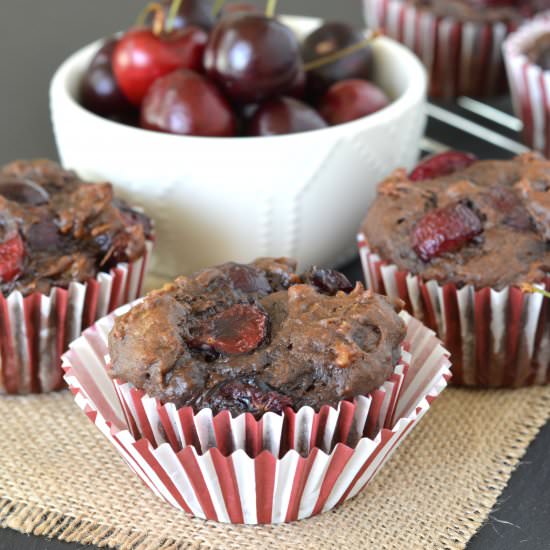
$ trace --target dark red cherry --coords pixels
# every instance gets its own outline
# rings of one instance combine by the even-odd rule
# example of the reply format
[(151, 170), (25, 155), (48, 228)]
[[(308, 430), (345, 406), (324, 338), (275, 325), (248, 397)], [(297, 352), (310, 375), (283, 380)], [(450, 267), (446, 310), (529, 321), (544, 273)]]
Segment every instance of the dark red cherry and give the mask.
[(82, 78), (80, 86), (80, 96), (82, 105), (90, 111), (98, 115), (123, 121), (130, 118), (135, 110), (120, 89), (114, 75), (112, 65), (112, 55), (119, 41), (113, 38), (107, 41), (94, 56)]
[(477, 161), (479, 159), (473, 154), (456, 150), (449, 150), (423, 158), (410, 173), (409, 177), (411, 181), (421, 181), (451, 174), (457, 171), (465, 169)]
[(213, 348), (216, 352), (230, 355), (248, 353), (259, 347), (266, 337), (269, 329), (269, 321), (267, 315), (255, 305), (243, 304), (235, 304), (205, 320), (199, 328), (197, 333), (190, 343), (191, 347), (202, 349), (206, 346)]
[(422, 261), (427, 262), (433, 258), (447, 252), (458, 250), (468, 243), (483, 231), (483, 223), (477, 214), (465, 204), (457, 202), (430, 211), (417, 221), (411, 234), (411, 243), (413, 248)]
[(5, 282), (10, 282), (21, 273), (23, 266), (23, 262), (25, 254), (25, 250), (23, 242), (19, 233), (15, 233), (11, 238), (0, 243), (0, 283)]
[(321, 114), (329, 124), (334, 125), (352, 121), (376, 112), (389, 104), (389, 99), (383, 91), (372, 83), (362, 80), (355, 79), (339, 82), (330, 87), (326, 94), (322, 98), (319, 105), (319, 110)]
[(293, 97), (297, 99), (303, 99), (306, 94), (306, 82), (307, 76), (305, 71), (301, 70), (298, 74), (293, 83), (287, 92), (286, 95)]
[(6, 210), (0, 210), (0, 285), (3, 283), (8, 283), (14, 280), (23, 272), (26, 254), (25, 245), (23, 240), (19, 232), (18, 221)]
[(302, 67), (297, 38), (290, 29), (275, 19), (254, 13), (237, 13), (221, 18), (212, 31), (204, 54), (204, 64), (207, 75), (219, 84), (230, 99), (238, 103), (255, 103), (286, 92), (294, 83)]
[(236, 129), (236, 121), (230, 105), (213, 83), (195, 72), (187, 70), (178, 70), (155, 81), (144, 99), (141, 111), (141, 126), (146, 129), (176, 134), (200, 136), (215, 136), (222, 137), (235, 135)]
[(264, 273), (248, 265), (233, 263), (228, 270), (228, 276), (234, 288), (246, 293), (258, 293), (266, 295), (272, 292), (271, 284)]
[[(176, 16), (173, 21), (171, 30), (175, 31), (184, 29), (191, 26), (197, 26), (209, 31), (215, 23), (215, 19), (212, 13), (213, 2), (206, 0), (182, 0)], [(160, 3), (163, 8), (165, 19), (169, 14), (170, 8), (172, 4), (172, 0), (162, 0)], [(154, 13), (150, 13), (146, 20), (146, 25), (152, 26), (154, 18)]]
[(134, 29), (125, 34), (116, 47), (113, 56), (113, 69), (118, 83), (125, 96), (134, 104), (139, 106), (148, 90), (155, 80), (180, 68), (200, 71), (202, 67), (202, 57), (208, 37), (205, 31), (197, 27), (188, 27), (183, 30), (157, 36), (149, 29)]
[[(344, 56), (330, 63), (309, 70), (307, 74), (307, 94), (313, 99), (318, 98), (324, 94), (332, 84), (343, 80), (357, 78), (370, 79), (372, 70), (372, 51), (369, 45), (359, 50)], [(302, 45), (301, 54), (305, 65), (313, 61), (336, 53), (346, 48), (365, 40), (364, 34), (345, 23), (329, 22), (323, 25), (306, 37)]]
[(332, 269), (327, 269), (319, 268), (316, 266), (312, 266), (300, 276), (304, 283), (314, 286), (322, 293), (334, 296), (340, 291), (347, 293), (351, 292), (353, 290), (354, 286), (343, 273)]
[(49, 199), (49, 195), (45, 189), (32, 181), (11, 176), (0, 176), (0, 195), (10, 201), (32, 206), (35, 206), (47, 203)]
[(281, 97), (269, 100), (258, 108), (247, 125), (247, 134), (250, 136), (269, 136), (304, 132), (318, 129), (326, 127), (327, 125), (318, 112), (309, 106), (293, 98), (287, 97)]

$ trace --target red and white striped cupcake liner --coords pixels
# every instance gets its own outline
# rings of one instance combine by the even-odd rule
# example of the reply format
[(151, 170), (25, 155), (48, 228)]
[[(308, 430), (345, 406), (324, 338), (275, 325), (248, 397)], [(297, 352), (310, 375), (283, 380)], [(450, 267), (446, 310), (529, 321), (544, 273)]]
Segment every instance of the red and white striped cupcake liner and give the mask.
[(369, 28), (382, 30), (384, 34), (404, 44), (418, 56), (425, 66), (430, 77), (430, 96), (451, 99), (460, 95), (481, 96), (493, 96), (506, 92), (506, 79), (501, 50), (502, 44), (507, 35), (518, 26), (513, 22), (487, 22), (463, 21), (449, 16), (443, 17), (434, 15), (427, 7), (421, 8), (403, 0), (363, 0), (365, 17)]
[(142, 257), (130, 263), (120, 263), (108, 273), (99, 273), (95, 278), (85, 283), (72, 282), (67, 289), (54, 287), (48, 295), (37, 292), (24, 297), (19, 291), (12, 292), (5, 298), (0, 292), (0, 393), (19, 394), (50, 392), (64, 387), (63, 374), (61, 367), (61, 356), (68, 348), (68, 344), (81, 334), (82, 330), (120, 306), (136, 299), (140, 295), (152, 248), (153, 241), (146, 241), (145, 251)]
[(73, 342), (64, 357), (65, 378), (77, 403), (115, 447), (134, 472), (159, 496), (172, 505), (195, 516), (220, 522), (253, 524), (288, 522), (309, 517), (328, 510), (354, 496), (365, 487), (446, 386), (450, 375), (448, 353), (432, 332), (406, 313), (401, 313), (408, 327), (403, 362), (395, 368), (390, 380), (371, 395), (335, 407), (324, 407), (317, 413), (307, 406), (293, 412), (288, 408), (283, 414), (267, 413), (258, 421), (248, 413), (232, 418), (227, 410), (213, 417), (212, 410), (204, 409), (195, 414), (187, 407), (178, 410), (171, 405), (163, 405), (126, 385), (111, 380), (107, 373), (107, 337), (116, 316), (125, 313), (131, 306), (125, 306), (92, 326)]
[[(342, 401), (337, 408), (325, 406), (317, 413), (310, 407), (303, 407), (296, 412), (288, 408), (284, 415), (270, 413), (264, 414), (259, 422), (251, 415), (242, 414), (233, 419), (229, 411), (223, 411), (214, 417), (210, 409), (202, 409), (196, 416), (190, 407), (178, 408), (171, 404), (162, 405), (159, 400), (148, 396), (142, 390), (138, 390), (129, 383), (114, 382), (129, 428), (135, 438), (146, 437), (155, 447), (168, 442), (176, 452), (189, 445), (193, 445), (200, 452), (206, 452), (209, 448), (216, 447), (225, 455), (242, 448), (253, 457), (263, 450), (268, 450), (277, 457), (292, 449), (306, 455), (317, 446), (329, 454), (338, 442), (353, 447), (364, 434), (372, 438), (382, 428), (391, 428), (394, 416), (403, 412), (395, 409), (399, 403), (403, 406), (404, 402), (398, 399), (409, 368), (410, 355), (403, 349), (402, 360), (395, 368), (390, 378), (377, 390), (370, 395), (357, 397), (353, 402)], [(232, 435), (231, 439), (226, 438), (228, 433)]]
[[(484, 387), (520, 387), (550, 383), (550, 300), (538, 293), (526, 294), (514, 285), (497, 291), (489, 287), (476, 290), (471, 284), (460, 288), (453, 284), (442, 285), (433, 280), (426, 281), (384, 260), (377, 254), (370, 250), (365, 236), (361, 233), (358, 237), (359, 251), (367, 287), (375, 291), (404, 301), (409, 312), (435, 331), (451, 354), (453, 369), (453, 384)], [(550, 288), (549, 276), (541, 287)]]
[(524, 141), (528, 146), (550, 158), (550, 71), (543, 71), (541, 67), (531, 62), (525, 54), (526, 50), (542, 35), (550, 33), (550, 10), (522, 26), (518, 31), (510, 35), (503, 45), (503, 51), (515, 113), (522, 120)]

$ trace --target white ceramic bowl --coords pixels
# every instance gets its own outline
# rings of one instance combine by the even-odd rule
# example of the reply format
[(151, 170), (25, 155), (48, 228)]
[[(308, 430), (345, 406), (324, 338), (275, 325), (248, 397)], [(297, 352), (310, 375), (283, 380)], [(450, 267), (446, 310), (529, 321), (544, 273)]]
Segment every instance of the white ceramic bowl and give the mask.
[[(50, 94), (52, 119), (60, 158), (64, 166), (74, 169), (85, 179), (112, 181), (118, 194), (143, 207), (156, 221), (157, 247), (152, 270), (157, 274), (172, 276), (229, 260), (248, 261), (259, 256), (293, 256), (303, 264), (336, 265), (350, 259), (356, 252), (355, 237), (359, 223), (375, 193), (376, 184), (397, 166), (412, 167), (417, 159), (425, 122), (426, 73), (419, 60), (403, 46), (389, 39), (381, 38), (372, 43), (375, 60), (374, 80), (395, 100), (388, 107), (370, 116), (342, 125), (301, 134), (256, 138), (213, 138), (178, 136), (147, 131), (115, 123), (92, 114), (79, 105), (76, 96), (81, 75), (101, 43), (97, 42), (78, 51), (62, 64), (52, 79)], [(319, 19), (285, 16), (285, 20), (300, 36), (309, 33), (323, 22)]]

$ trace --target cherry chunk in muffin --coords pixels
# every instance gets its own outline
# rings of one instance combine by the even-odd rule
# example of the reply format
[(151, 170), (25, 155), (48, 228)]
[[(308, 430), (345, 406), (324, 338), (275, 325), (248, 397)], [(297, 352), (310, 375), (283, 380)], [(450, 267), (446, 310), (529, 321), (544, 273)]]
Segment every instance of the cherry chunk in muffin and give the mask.
[[(430, 174), (430, 170), (415, 170), (410, 176), (403, 170), (396, 171), (379, 186), (378, 194), (362, 224), (362, 229), (372, 250), (401, 269), (421, 276), (425, 280), (435, 280), (442, 284), (451, 283), (461, 286), (472, 283), (476, 288), (489, 287), (501, 289), (509, 285), (541, 282), (550, 270), (550, 162), (535, 154), (528, 153), (507, 161), (475, 161), (471, 159), (461, 168), (442, 175)], [(440, 159), (431, 160), (432, 168), (436, 165)], [(424, 174), (424, 179), (419, 179), (418, 173)]]
[(78, 178), (74, 172), (62, 169), (58, 164), (45, 160), (14, 162), (0, 169), (0, 290), (6, 297), (12, 290), (19, 290), (25, 295), (35, 292), (48, 293), (53, 286), (66, 287), (73, 281), (84, 282), (96, 276), (99, 271), (108, 271), (118, 263), (132, 261), (142, 256), (145, 249), (145, 239), (151, 236), (151, 222), (146, 216), (114, 197), (111, 183), (87, 183)]
[(108, 340), (111, 359), (110, 373), (112, 377), (131, 383), (153, 397), (197, 410), (207, 407), (214, 411), (229, 410), (233, 415), (248, 411), (258, 417), (267, 411), (280, 412), (287, 407), (298, 408), (307, 404), (317, 410), (325, 404), (335, 405), (341, 400), (368, 393), (380, 386), (391, 374), (400, 357), (406, 326), (396, 311), (400, 306), (357, 285), (353, 287), (343, 275), (335, 271), (312, 268), (300, 275), (295, 273), (296, 264), (292, 260), (263, 258), (249, 264), (230, 263), (203, 270), (189, 277), (181, 277), (161, 290), (153, 292), (126, 314), (117, 319)]

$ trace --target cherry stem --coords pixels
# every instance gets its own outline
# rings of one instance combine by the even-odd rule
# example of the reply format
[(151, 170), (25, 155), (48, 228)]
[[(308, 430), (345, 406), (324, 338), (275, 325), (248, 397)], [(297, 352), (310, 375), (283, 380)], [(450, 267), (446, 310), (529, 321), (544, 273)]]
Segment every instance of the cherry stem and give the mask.
[(225, 0), (216, 0), (216, 1), (212, 9), (212, 16), (216, 17), (221, 10), (225, 2)]
[(518, 286), (520, 286), (520, 290), (525, 293), (539, 293), (548, 298), (550, 298), (550, 292), (549, 292), (544, 289), (528, 283), (522, 283)]
[(170, 7), (166, 21), (166, 31), (169, 32), (173, 31), (175, 21), (178, 13), (181, 7), (183, 0), (173, 0)]
[(154, 11), (153, 27), (152, 29), (154, 34), (158, 36), (158, 35), (162, 33), (164, 26), (164, 9), (162, 5), (158, 2), (154, 2), (147, 5), (138, 16), (137, 23), (138, 26), (144, 26), (147, 16)]
[(357, 43), (337, 51), (331, 54), (316, 59), (304, 64), (304, 71), (309, 71), (328, 64), (332, 63), (357, 51), (364, 48), (381, 35), (381, 31), (373, 31), (367, 38)]
[(278, 0), (268, 0), (265, 15), (270, 18), (274, 17)]

